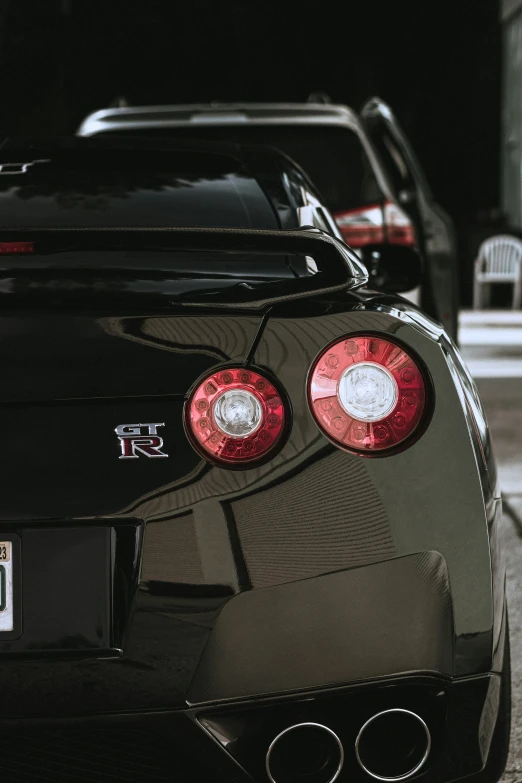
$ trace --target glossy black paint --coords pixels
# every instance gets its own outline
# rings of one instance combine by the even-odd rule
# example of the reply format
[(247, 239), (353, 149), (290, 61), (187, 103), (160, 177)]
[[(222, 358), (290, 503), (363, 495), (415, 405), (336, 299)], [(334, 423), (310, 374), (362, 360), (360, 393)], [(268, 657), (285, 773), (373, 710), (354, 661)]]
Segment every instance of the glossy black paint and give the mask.
[[(367, 270), (354, 253), (338, 239), (319, 229), (279, 231), (240, 229), (176, 228), (151, 227), (143, 228), (37, 228), (11, 229), (0, 226), (0, 243), (33, 242), (34, 252), (20, 255), (6, 254), (0, 263), (4, 276), (2, 290), (7, 305), (13, 299), (15, 307), (25, 300), (48, 301), (54, 294), (57, 304), (64, 300), (70, 304), (94, 291), (101, 302), (108, 297), (149, 302), (167, 297), (166, 306), (178, 300), (190, 305), (251, 308), (259, 309), (275, 302), (359, 287), (368, 281)], [(259, 259), (260, 252), (263, 257), (307, 257), (312, 253), (317, 267), (309, 273), (292, 277), (275, 273), (267, 277), (249, 274), (249, 258)], [(186, 256), (193, 252), (210, 254), (216, 268), (209, 287), (203, 284), (209, 280), (187, 269), (179, 273), (176, 252), (182, 253), (182, 264), (187, 264)], [(220, 275), (221, 262), (233, 259), (245, 270), (241, 273)], [(125, 249), (139, 254), (127, 263)]]
[[(361, 516), (367, 503), (369, 516), (382, 515), (384, 531), (389, 530), (391, 513), (393, 534), (386, 545), (386, 534), (372, 554), (372, 543), (356, 558), (336, 540), (335, 552), (321, 549), (322, 534), (308, 541), (309, 555), (298, 569), (278, 567), (267, 572), (260, 549), (251, 550), (249, 529), (242, 531), (248, 545), (247, 563), (254, 587), (325, 573), (330, 570), (428, 549), (440, 550), (456, 573), (452, 578), (455, 601), (465, 607), (472, 599), (460, 550), (452, 565), (451, 546), (434, 518), (442, 510), (439, 502), (431, 513), (426, 510), (426, 492), (430, 491), (424, 465), (429, 453), (441, 459), (437, 480), (455, 487), (454, 506), (446, 523), (449, 534), (456, 517), (461, 521), (449, 538), (466, 542), (469, 562), (482, 558), (489, 574), (487, 521), (492, 525), (499, 510), (495, 475), (491, 459), (478, 470), (469, 413), (462, 405), (443, 351), (454, 351), (418, 328), (423, 318), (413, 313), (418, 325), (408, 324), (404, 309), (400, 319), (376, 300), (364, 302), (364, 296), (353, 294), (351, 304), (317, 301), (293, 306), (291, 315), (280, 308), (267, 321), (254, 358), (259, 366), (271, 368), (290, 395), (295, 415), (292, 436), (276, 463), (281, 479), (271, 478), (265, 492), (289, 483), (289, 494), (265, 535), (270, 550), (270, 530), (276, 532), (296, 500), (291, 498), (296, 477), (306, 471), (306, 483), (322, 514), (325, 489), (336, 496), (347, 481), (347, 495), (366, 486), (355, 510), (349, 501), (345, 514)], [(27, 407), (10, 413), (11, 439), (21, 450), (7, 481), (3, 519), (44, 519), (132, 514), (148, 520), (169, 520), (188, 510), (191, 483), (199, 486), (196, 504), (219, 491), (228, 502), (245, 494), (247, 507), (257, 495), (247, 488), (273, 473), (274, 467), (244, 472), (240, 475), (206, 465), (194, 454), (184, 438), (181, 419), (182, 397), (176, 406), (166, 390), (168, 378), (151, 376), (147, 399), (130, 395), (118, 400), (118, 366), (98, 382), (97, 395), (90, 401), (79, 396), (80, 388), (68, 398), (51, 400), (44, 406)], [(383, 331), (412, 346), (427, 363), (438, 392), (433, 419), (425, 435), (410, 449), (389, 459), (366, 460), (339, 452), (318, 434), (304, 402), (306, 372), (316, 352), (334, 336), (366, 329)], [(202, 371), (222, 364), (219, 347), (228, 338), (217, 322), (198, 317), (210, 340), (206, 350), (194, 330), (196, 316), (164, 316), (139, 318), (140, 330), (115, 328), (119, 319), (113, 320), (111, 338), (140, 352), (147, 347), (159, 360), (194, 357), (193, 374), (189, 385), (189, 363), (186, 367), (187, 388)], [(173, 452), (170, 460), (124, 463), (118, 461), (118, 444), (113, 432), (118, 419), (167, 420), (165, 448)], [(57, 432), (55, 456), (44, 463), (35, 453), (29, 493), (20, 493), (27, 480), (15, 467), (27, 461), (34, 432), (37, 443), (46, 433)], [(473, 600), (476, 622), (469, 617), (459, 632), (466, 647), (485, 633), (493, 610), (486, 595), (482, 601)], [(228, 361), (247, 355), (260, 323), (257, 315), (247, 336), (252, 316), (228, 321), (233, 329), (235, 350), (227, 353)], [(444, 434), (449, 430), (455, 433), (461, 468), (458, 479), (448, 462)], [(66, 320), (69, 330), (78, 329), (78, 338), (94, 320), (87, 315)], [(174, 338), (182, 328), (195, 341), (179, 354)], [(69, 481), (65, 482), (56, 471), (56, 460), (65, 457)], [(79, 453), (76, 435), (78, 427), (86, 430)], [(4, 315), (4, 323), (16, 325), (20, 317)], [(155, 343), (155, 334), (164, 334), (164, 345)], [(324, 476), (317, 469), (323, 462), (329, 466)], [(138, 353), (134, 362), (129, 354), (130, 366), (139, 367)], [(235, 583), (233, 562), (228, 583)], [(108, 470), (111, 476), (110, 485), (102, 481)], [(198, 566), (199, 583), (207, 582)], [(206, 369), (196, 358), (206, 356)], [(26, 445), (21, 439), (27, 421)], [(468, 512), (462, 520), (461, 501)], [(461, 594), (458, 574), (464, 574)], [(75, 453), (79, 461), (77, 469), (72, 459)], [(360, 534), (366, 539), (363, 520)], [(481, 582), (488, 593), (488, 579)], [(24, 495), (31, 502), (19, 503)]]
[[(231, 601), (222, 611), (203, 654), (188, 695), (188, 702), (194, 704), (330, 686), (347, 681), (362, 681), (409, 670), (451, 673), (453, 669), (452, 653), (453, 621), (448, 573), (444, 559), (437, 552), (427, 552), (420, 555), (413, 555), (247, 592)], [(314, 650), (313, 655), (295, 657), (295, 650)], [(418, 639), (414, 649), (404, 645), (404, 639)]]
[[(226, 704), (235, 711), (248, 702), (298, 700), (307, 692), (356, 685), (373, 695), (378, 677), (390, 683), (407, 675), (431, 678), (454, 702), (451, 720), (440, 738), (440, 763), (425, 779), (448, 782), (453, 761), (442, 748), (468, 736), (458, 769), (475, 772), (486, 759), (496, 718), (505, 638), (504, 568), (496, 536), (501, 505), (491, 445), (474, 386), (440, 327), (400, 299), (356, 289), (360, 267), (333, 239), (305, 231), (298, 236), (211, 232), (205, 241), (247, 252), (267, 249), (312, 254), (325, 275), (297, 299), (278, 283), (271, 295), (246, 291), (231, 307), (157, 298), (146, 310), (126, 303), (107, 281), (86, 284), (90, 296), (83, 309), (72, 313), (66, 288), (55, 311), (29, 292), (22, 310), (15, 289), (7, 296), (13, 304), (0, 315), (4, 384), (1, 533), (21, 536), (23, 625), (21, 639), (0, 641), (0, 720), (98, 716), (148, 712), (179, 713), (173, 722), (215, 720)], [(432, 417), (423, 435), (405, 451), (378, 459), (367, 459), (336, 449), (316, 428), (306, 401), (306, 377), (314, 358), (331, 340), (362, 331), (383, 334), (416, 354), (428, 369), (435, 391)], [(201, 374), (232, 362), (252, 364), (272, 374), (286, 391), (293, 411), (292, 428), (285, 446), (267, 463), (236, 472), (210, 465), (193, 451), (182, 429), (183, 399)], [(128, 422), (164, 422), (165, 459), (122, 460), (115, 426)], [(33, 618), (46, 554), (57, 559), (46, 602), (48, 617)], [(183, 242), (196, 242), (196, 232), (184, 232)], [(473, 708), (461, 695), (471, 685)], [(201, 734), (202, 747), (214, 746), (207, 733)], [(41, 367), (36, 385), (32, 368)]]
[(158, 140), (153, 143), (132, 139), (104, 139), (64, 139), (42, 145), (6, 139), (0, 144), (2, 175), (0, 179), (0, 203), (1, 225), (9, 227), (108, 227), (185, 226), (263, 229), (291, 229), (307, 224), (325, 230), (337, 238), (342, 238), (334, 220), (307, 175), (288, 157), (275, 149), (226, 143), (213, 145), (201, 142)]

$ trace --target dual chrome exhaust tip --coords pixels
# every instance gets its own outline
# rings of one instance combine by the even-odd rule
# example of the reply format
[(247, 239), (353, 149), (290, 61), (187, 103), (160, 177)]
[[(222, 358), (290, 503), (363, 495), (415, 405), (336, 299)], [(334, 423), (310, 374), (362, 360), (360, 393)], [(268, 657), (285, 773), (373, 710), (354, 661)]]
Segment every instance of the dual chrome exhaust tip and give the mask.
[[(431, 747), (431, 736), (427, 725), (419, 715), (408, 710), (396, 708), (383, 711), (374, 715), (361, 727), (355, 742), (355, 756), (360, 767), (373, 779), (392, 783), (406, 780), (419, 772), (428, 758)], [(324, 724), (305, 722), (290, 726), (277, 735), (270, 745), (266, 757), (266, 772), (271, 783), (334, 783), (339, 776), (343, 767), (345, 756), (343, 745), (335, 732)]]
[(376, 714), (365, 723), (360, 730), (355, 743), (355, 751), (357, 760), (362, 769), (371, 777), (380, 781), (403, 781), (418, 773), (427, 761), (431, 747), (431, 737), (428, 727), (422, 718), (415, 713), (404, 709), (391, 709)]
[(328, 727), (317, 723), (305, 722), (290, 726), (277, 735), (270, 745), (266, 757), (266, 771), (271, 783), (320, 783), (333, 783), (341, 772), (344, 762), (344, 749), (338, 736)]

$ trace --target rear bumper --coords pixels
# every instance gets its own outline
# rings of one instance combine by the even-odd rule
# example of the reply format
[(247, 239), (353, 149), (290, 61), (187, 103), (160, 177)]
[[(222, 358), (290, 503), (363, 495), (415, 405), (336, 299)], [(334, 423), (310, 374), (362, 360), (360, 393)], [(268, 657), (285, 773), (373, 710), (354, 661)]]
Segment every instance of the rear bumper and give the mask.
[[(130, 520), (42, 530), (20, 528), (22, 587), (14, 602), (22, 617), (20, 638), (6, 638), (0, 642), (0, 719), (66, 717), (193, 708), (356, 684), (418, 672), (450, 679), (458, 676), (452, 594), (446, 561), (439, 552), (421, 552), (300, 580), (235, 593), (229, 588), (218, 590), (216, 585), (186, 586), (157, 581), (138, 586), (138, 567), (142, 526)], [(492, 670), (493, 651), (498, 645), (489, 632), (467, 639), (467, 673), (479, 675)]]
[[(43, 605), (39, 622), (28, 625), (34, 636), (4, 641), (0, 671), (0, 752), (5, 780), (32, 783), (45, 777), (58, 783), (70, 783), (69, 769), (79, 770), (85, 781), (110, 777), (112, 783), (172, 778), (266, 783), (265, 756), (272, 739), (290, 725), (301, 722), (323, 723), (340, 737), (346, 758), (339, 781), (369, 782), (355, 760), (355, 738), (365, 721), (385, 709), (405, 709), (417, 713), (429, 728), (433, 744), (421, 778), (428, 783), (447, 783), (479, 772), (486, 763), (499, 710), (501, 676), (487, 671), (466, 677), (455, 677), (455, 632), (447, 561), (437, 552), (422, 552), (301, 580), (243, 592), (212, 595), (209, 587), (191, 591), (169, 590), (161, 581), (138, 590), (137, 556), (142, 526), (131, 521), (97, 527), (94, 557), (111, 575), (93, 581), (107, 586), (108, 619), (98, 624), (95, 613), (78, 614), (101, 634), (74, 638), (60, 635), (60, 607), (69, 609), (65, 622), (81, 604), (82, 581), (70, 564), (83, 562), (86, 547), (77, 545), (90, 530), (77, 525), (62, 533), (72, 546), (59, 550), (68, 564), (69, 586), (59, 590), (57, 562), (51, 579), (57, 601), (52, 646), (33, 634), (45, 626)], [(29, 621), (49, 586), (39, 586), (34, 567), (23, 581), (22, 624)], [(28, 528), (19, 530), (24, 558), (55, 539), (43, 530), (39, 537)], [(489, 634), (480, 641), (485, 655), (475, 657), (475, 667), (488, 658)], [(504, 632), (500, 631), (497, 657), (502, 657)]]
[[(27, 566), (22, 581), (22, 635), (2, 642), (0, 718), (65, 716), (178, 709), (341, 686), (414, 672), (429, 672), (450, 678), (454, 675), (454, 633), (450, 587), (445, 559), (437, 552), (419, 553), (284, 584), (212, 598), (208, 589), (170, 592), (165, 585), (138, 591), (133, 608), (131, 598), (137, 587), (134, 561), (140, 528), (128, 523), (119, 528), (73, 528), (63, 531), (22, 531), (22, 548)], [(48, 568), (43, 548), (58, 540), (71, 544), (55, 553), (52, 572), (45, 582), (41, 570)], [(94, 532), (96, 545), (90, 558), (85, 557), (87, 542)], [(100, 573), (89, 579), (95, 559)], [(109, 537), (113, 542), (104, 558)], [(116, 546), (117, 558), (109, 555)]]
[(225, 781), (267, 781), (264, 769), (266, 751), (273, 738), (287, 726), (306, 720), (326, 724), (334, 730), (344, 746), (345, 760), (339, 781), (369, 781), (357, 764), (354, 747), (358, 731), (369, 717), (384, 709), (399, 707), (415, 711), (425, 720), (432, 736), (432, 748), (422, 773), (424, 783), (447, 783), (479, 772), (487, 761), (498, 709), (501, 680), (499, 675), (489, 675), (451, 680), (433, 677), (404, 677), (340, 689), (326, 689), (290, 696), (175, 711), (117, 714), (78, 719), (0, 720), (0, 749), (5, 780), (23, 780), (27, 783), (47, 778), (59, 783), (69, 781), (70, 769), (74, 768), (78, 780), (102, 779), (110, 774), (113, 783), (120, 781), (178, 779)]
[[(490, 672), (466, 677), (451, 677), (454, 633), (446, 562), (438, 553), (426, 552), (265, 589), (246, 591), (212, 608), (206, 595), (198, 613), (194, 596), (184, 604), (178, 596), (144, 594), (139, 598), (123, 656), (80, 658), (41, 654), (5, 655), (0, 666), (0, 752), (3, 775), (7, 781), (70, 783), (70, 769), (74, 767), (77, 780), (111, 779), (112, 783), (178, 779), (233, 783), (266, 782), (265, 757), (270, 743), (282, 730), (297, 723), (312, 722), (328, 726), (342, 741), (345, 759), (338, 783), (368, 783), (369, 778), (356, 763), (355, 740), (360, 729), (373, 715), (388, 709), (406, 709), (419, 715), (429, 728), (433, 744), (421, 774), (424, 783), (447, 783), (478, 773), (487, 762), (500, 707), (501, 675)], [(193, 646), (188, 644), (192, 627)]]

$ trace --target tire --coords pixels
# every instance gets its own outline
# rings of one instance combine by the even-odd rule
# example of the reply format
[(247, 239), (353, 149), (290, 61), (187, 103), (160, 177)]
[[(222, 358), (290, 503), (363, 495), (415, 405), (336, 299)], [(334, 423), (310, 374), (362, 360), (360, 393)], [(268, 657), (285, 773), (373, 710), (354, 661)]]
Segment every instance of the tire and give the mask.
[(509, 751), (511, 727), (511, 667), (510, 646), (509, 625), (506, 612), (506, 635), (503, 666), (501, 677), (501, 690), (498, 716), (492, 740), (488, 758), (485, 768), (478, 774), (465, 779), (471, 783), (498, 783), (505, 770)]

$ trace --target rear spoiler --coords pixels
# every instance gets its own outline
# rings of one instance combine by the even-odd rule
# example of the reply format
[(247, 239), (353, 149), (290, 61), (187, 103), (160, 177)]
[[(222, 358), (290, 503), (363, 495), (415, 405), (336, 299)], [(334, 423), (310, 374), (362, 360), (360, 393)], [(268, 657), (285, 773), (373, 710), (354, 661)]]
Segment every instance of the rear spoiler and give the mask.
[[(104, 228), (0, 228), (0, 293), (24, 294), (35, 293), (40, 285), (47, 293), (63, 294), (74, 288), (76, 295), (103, 294), (103, 281), (108, 280), (111, 295), (148, 294), (160, 295), (192, 305), (263, 307), (278, 301), (327, 294), (359, 287), (368, 281), (368, 273), (361, 261), (343, 242), (318, 229), (306, 228), (282, 231), (223, 228), (134, 227)], [(311, 257), (319, 270), (309, 277), (267, 281), (238, 280), (232, 285), (201, 288), (198, 284), (191, 288), (187, 274), (179, 275), (169, 265), (168, 256), (162, 261), (155, 260), (153, 268), (139, 260), (93, 252), (102, 250), (189, 251), (247, 255), (244, 265), (248, 264), (248, 255), (295, 255)], [(93, 251), (92, 258), (83, 258), (73, 265), (61, 254), (76, 251)], [(20, 252), (9, 252), (8, 242), (20, 246)], [(13, 281), (13, 291), (7, 291), (4, 282)], [(220, 277), (218, 269), (214, 281)], [(194, 280), (202, 281), (196, 274)]]

